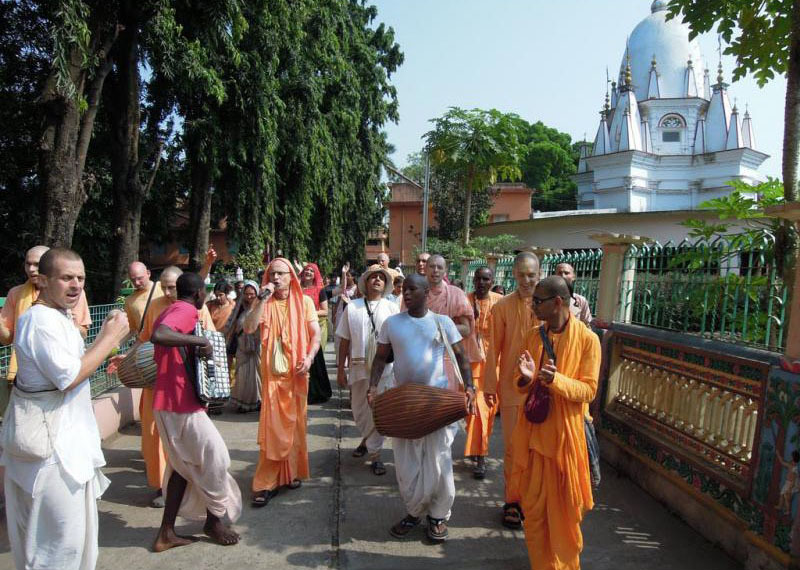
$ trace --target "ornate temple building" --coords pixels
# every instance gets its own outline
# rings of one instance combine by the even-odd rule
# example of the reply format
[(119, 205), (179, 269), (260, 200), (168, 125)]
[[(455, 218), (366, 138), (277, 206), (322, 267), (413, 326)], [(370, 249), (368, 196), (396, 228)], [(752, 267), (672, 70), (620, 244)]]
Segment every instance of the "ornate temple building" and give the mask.
[(766, 178), (757, 171), (768, 155), (757, 150), (752, 119), (746, 108), (743, 114), (736, 104), (732, 105), (720, 61), (713, 79), (696, 39), (689, 40), (689, 28), (677, 18), (667, 20), (668, 0), (655, 0), (651, 6), (651, 13), (635, 27), (628, 40), (617, 79), (607, 90), (594, 145), (584, 144), (575, 181), (578, 187), (578, 208), (582, 210), (608, 210), (620, 212), (695, 210), (702, 202), (730, 193), (729, 181), (737, 179), (755, 185)]

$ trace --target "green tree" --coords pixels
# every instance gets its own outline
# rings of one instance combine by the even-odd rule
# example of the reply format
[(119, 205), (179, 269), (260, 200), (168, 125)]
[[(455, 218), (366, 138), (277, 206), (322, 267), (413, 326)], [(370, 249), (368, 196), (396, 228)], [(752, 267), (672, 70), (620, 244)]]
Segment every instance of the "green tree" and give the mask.
[(523, 146), (520, 140), (524, 123), (517, 115), (502, 113), (496, 109), (488, 110), (473, 109), (468, 111), (452, 106), (443, 116), (431, 120), (435, 128), (424, 135), (426, 142), (426, 150), (434, 164), (439, 165), (455, 178), (455, 185), (463, 190), (463, 244), (469, 245), (472, 203), (474, 194), (483, 193), (499, 179), (512, 181), (521, 178), (520, 165), (523, 153)]
[(534, 208), (541, 211), (573, 210), (577, 205), (577, 187), (570, 177), (577, 172), (579, 153), (571, 141), (571, 137), (567, 134), (545, 125), (540, 121), (529, 125), (523, 137), (525, 147), (522, 165), (522, 180), (537, 193), (532, 197)]
[[(782, 171), (784, 198), (788, 201), (797, 201), (798, 161), (800, 153), (800, 0), (775, 0), (755, 2), (744, 0), (671, 0), (669, 9), (671, 17), (681, 17), (691, 28), (691, 37), (715, 29), (728, 44), (724, 52), (736, 57), (736, 66), (733, 72), (734, 81), (751, 72), (762, 86), (777, 74), (785, 75), (787, 82), (785, 105)], [(791, 280), (796, 262), (796, 239), (793, 223), (784, 223), (777, 237), (778, 259), (784, 278)]]

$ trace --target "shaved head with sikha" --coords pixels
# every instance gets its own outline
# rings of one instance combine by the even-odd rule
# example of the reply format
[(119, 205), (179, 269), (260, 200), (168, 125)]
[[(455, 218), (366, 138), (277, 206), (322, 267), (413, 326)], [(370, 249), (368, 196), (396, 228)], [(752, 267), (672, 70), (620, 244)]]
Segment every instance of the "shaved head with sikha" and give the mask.
[(31, 280), (36, 287), (36, 278), (39, 273), (39, 261), (43, 254), (49, 250), (49, 247), (42, 245), (38, 245), (31, 248), (26, 252), (24, 262), (24, 268), (27, 278)]
[(150, 272), (143, 262), (135, 261), (128, 266), (128, 277), (136, 290), (142, 290), (146, 289), (150, 281)]
[(536, 289), (547, 296), (558, 296), (564, 299), (569, 299), (571, 295), (567, 281), (562, 276), (553, 275), (539, 281)]
[(517, 291), (520, 296), (528, 298), (532, 295), (535, 287), (539, 280), (540, 268), (539, 258), (534, 253), (528, 252), (521, 252), (514, 257), (513, 274), (517, 284)]

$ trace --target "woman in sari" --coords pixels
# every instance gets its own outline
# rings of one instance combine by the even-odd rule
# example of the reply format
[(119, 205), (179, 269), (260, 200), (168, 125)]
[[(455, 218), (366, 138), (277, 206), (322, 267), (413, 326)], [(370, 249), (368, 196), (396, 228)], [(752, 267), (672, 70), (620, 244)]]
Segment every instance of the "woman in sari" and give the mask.
[(264, 507), (281, 487), (296, 489), (309, 474), (306, 434), (308, 384), (308, 374), (320, 345), (320, 332), (315, 304), (304, 295), (299, 281), (289, 261), (283, 258), (275, 258), (266, 269), (262, 296), (245, 315), (244, 333), (254, 333), (261, 328), (261, 355), (262, 403), (259, 420), (258, 439), (260, 450), (258, 463), (252, 486), (254, 507)]
[[(300, 281), (303, 293), (311, 299), (315, 307), (321, 331), (321, 339), (327, 339), (327, 327), (328, 299), (324, 287), (322, 276), (316, 263), (305, 263), (300, 275)], [(309, 381), (308, 404), (319, 404), (328, 401), (332, 395), (332, 390), (324, 357), (324, 350), (320, 349), (317, 353), (309, 375)]]
[(262, 386), (259, 360), (260, 356), (261, 335), (259, 331), (249, 334), (244, 332), (245, 315), (253, 305), (258, 293), (258, 286), (255, 281), (247, 280), (244, 285), (241, 301), (231, 323), (233, 327), (232, 336), (234, 338), (236, 363), (236, 379), (231, 391), (231, 400), (237, 407), (237, 412), (244, 413), (261, 409), (261, 392)]

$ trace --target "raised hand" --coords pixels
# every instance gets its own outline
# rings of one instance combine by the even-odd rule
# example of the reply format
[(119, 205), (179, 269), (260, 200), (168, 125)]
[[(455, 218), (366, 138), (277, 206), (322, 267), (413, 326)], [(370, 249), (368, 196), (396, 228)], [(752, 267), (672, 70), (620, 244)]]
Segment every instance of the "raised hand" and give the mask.
[(521, 355), (519, 359), (519, 367), (521, 375), (529, 381), (533, 379), (535, 375), (536, 370), (536, 366), (534, 361), (529, 351), (525, 350)]

